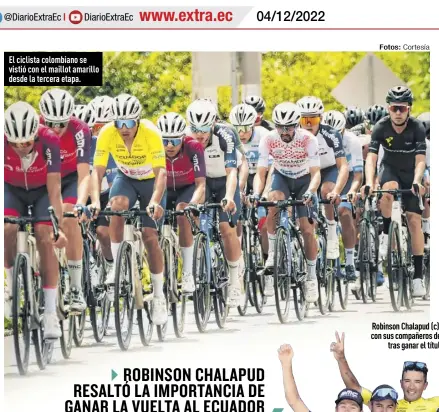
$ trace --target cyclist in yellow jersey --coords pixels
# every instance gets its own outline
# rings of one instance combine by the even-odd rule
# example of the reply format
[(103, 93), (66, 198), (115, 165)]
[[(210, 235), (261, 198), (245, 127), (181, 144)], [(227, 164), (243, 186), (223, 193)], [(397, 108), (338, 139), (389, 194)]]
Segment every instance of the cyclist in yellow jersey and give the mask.
[[(101, 207), (99, 200), (102, 180), (105, 173), (109, 155), (111, 154), (118, 168), (117, 175), (113, 182), (109, 196), (112, 211), (126, 210), (133, 207), (139, 199), (140, 209), (146, 209), (149, 216), (142, 217), (143, 231), (143, 241), (147, 250), (148, 260), (154, 292), (152, 316), (153, 323), (157, 325), (164, 325), (167, 320), (166, 300), (163, 292), (163, 254), (160, 248), (156, 223), (162, 218), (164, 209), (166, 205), (166, 168), (165, 153), (160, 132), (153, 123), (147, 120), (140, 120), (141, 108), (140, 102), (136, 97), (126, 94), (121, 94), (115, 98), (113, 103), (114, 121), (101, 129), (97, 140), (92, 181), (91, 208), (96, 208), (96, 215)], [(123, 238), (124, 218), (113, 216), (109, 226), (112, 255), (116, 258)], [(109, 291), (109, 299), (114, 300), (114, 282), (115, 272), (114, 267), (108, 275), (106, 281)], [(153, 215), (149, 212), (152, 206), (154, 211)]]
[[(423, 398), (421, 394), (426, 390), (428, 385), (427, 376), (428, 371), (427, 366), (424, 362), (416, 362), (408, 361), (404, 363), (401, 381), (400, 382), (404, 395), (404, 399), (399, 400), (397, 405), (396, 412), (436, 412), (439, 407), (439, 396), (428, 398)], [(344, 333), (340, 336), (336, 331), (336, 342), (331, 343), (331, 349), (338, 364), (342, 378), (346, 387), (359, 391), (362, 395), (365, 404), (369, 403), (372, 397), (372, 393), (367, 389), (362, 387), (351, 370), (346, 359), (344, 351)]]

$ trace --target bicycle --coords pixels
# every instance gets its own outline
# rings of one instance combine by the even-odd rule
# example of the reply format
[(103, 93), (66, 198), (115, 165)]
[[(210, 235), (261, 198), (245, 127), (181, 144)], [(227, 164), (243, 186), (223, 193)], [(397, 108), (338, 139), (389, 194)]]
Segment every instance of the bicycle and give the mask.
[[(120, 245), (118, 255), (115, 260), (114, 306), (115, 318), (115, 326), (119, 346), (122, 351), (128, 350), (130, 344), (132, 333), (134, 317), (134, 309), (137, 309), (137, 318), (140, 338), (143, 345), (148, 346), (152, 338), (153, 328), (151, 312), (152, 308), (150, 302), (153, 297), (152, 291), (144, 291), (141, 281), (142, 279), (142, 270), (147, 263), (145, 257), (142, 236), (142, 223), (140, 217), (147, 215), (146, 211), (139, 210), (139, 208), (132, 208), (131, 210), (121, 211), (113, 211), (105, 210), (100, 212), (99, 216), (116, 216), (123, 217), (125, 220), (123, 240)], [(122, 328), (123, 324), (126, 319), (128, 322), (126, 328)], [(143, 310), (145, 311), (146, 317), (143, 316)]]
[[(173, 320), (174, 334), (179, 338), (183, 337), (185, 322), (187, 295), (182, 293), (182, 289), (181, 279), (179, 279), (179, 257), (181, 256), (178, 237), (176, 233), (177, 227), (176, 216), (181, 216), (185, 215), (184, 209), (180, 211), (174, 210), (175, 202), (171, 210), (165, 210), (164, 219), (164, 223), (162, 227), (157, 227), (160, 238), (160, 245), (164, 255), (165, 293), (166, 298), (169, 305)], [(164, 340), (166, 329), (157, 325), (157, 330), (160, 342)]]
[[(303, 206), (304, 200), (293, 200), (291, 197), (285, 200), (275, 201), (258, 201), (258, 206), (267, 207), (276, 207), (280, 210), (276, 232), (274, 259), (275, 264), (273, 271), (275, 298), (277, 315), (281, 323), (287, 323), (290, 307), (290, 291), (293, 290), (293, 294), (296, 316), (300, 321), (304, 319), (309, 306), (305, 299), (305, 283), (307, 275), (306, 259), (304, 249), (302, 237), (298, 228), (295, 223), (295, 218), (289, 219), (288, 207)], [(313, 221), (309, 207), (307, 207), (308, 215), (308, 220), (312, 225)], [(282, 311), (281, 305), (281, 301), (285, 301), (285, 307)], [(293, 217), (295, 214), (295, 209), (293, 209)]]
[[(53, 341), (44, 339), (44, 324), (43, 320), (44, 308), (44, 297), (41, 278), (38, 266), (38, 255), (34, 233), (34, 224), (40, 222), (47, 222), (49, 219), (36, 219), (32, 213), (33, 206), (28, 206), (28, 217), (5, 217), (3, 222), (18, 225), (17, 240), (17, 255), (14, 263), (13, 272), (12, 299), (12, 323), (15, 354), (17, 365), (20, 375), (26, 375), (28, 371), (31, 339), (33, 343), (37, 362), (40, 370), (44, 370), (51, 359), (53, 351)], [(25, 348), (20, 348), (20, 336), (21, 332)]]
[[(425, 238), (425, 243), (429, 246), (425, 247), (424, 256), (424, 268), (425, 280), (426, 294), (423, 299), (425, 300), (429, 300), (430, 298), (430, 236), (429, 232), (424, 234)], [(426, 202), (430, 203), (430, 195), (429, 193), (425, 195)]]
[[(222, 208), (222, 204), (218, 203), (206, 203), (197, 207), (189, 206), (185, 209), (185, 213), (189, 221), (194, 239), (194, 252), (193, 269), (195, 288), (193, 295), (194, 310), (197, 327), (200, 333), (204, 333), (212, 310), (212, 302), (214, 308), (216, 323), (220, 329), (224, 328), (229, 309), (227, 302), (227, 295), (229, 276), (227, 263), (224, 252), (224, 247), (219, 228), (219, 216), (218, 209)], [(199, 215), (200, 225), (198, 226), (195, 222), (192, 214)], [(229, 226), (234, 227), (230, 213), (227, 213)], [(212, 194), (211, 198), (215, 201), (216, 195)], [(208, 212), (213, 209), (213, 216)]]
[[(388, 239), (387, 267), (389, 279), (389, 288), (392, 306), (395, 312), (400, 311), (403, 304), (409, 311), (414, 303), (413, 292), (413, 283), (414, 269), (411, 257), (412, 256), (411, 245), (411, 236), (408, 227), (408, 223), (405, 211), (402, 202), (402, 195), (412, 193), (411, 189), (392, 189), (390, 190), (377, 190), (373, 192), (379, 195), (387, 193), (393, 196), (391, 221), (389, 229)], [(419, 193), (419, 186), (413, 185), (418, 196), (420, 211), (424, 209), (422, 198)]]

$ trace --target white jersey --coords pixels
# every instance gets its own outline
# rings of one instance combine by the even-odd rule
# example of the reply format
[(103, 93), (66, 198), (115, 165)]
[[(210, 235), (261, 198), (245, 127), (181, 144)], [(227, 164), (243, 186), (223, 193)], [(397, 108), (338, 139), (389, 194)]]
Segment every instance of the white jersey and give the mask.
[(283, 175), (293, 179), (297, 179), (310, 173), (310, 167), (320, 167), (320, 162), (317, 139), (312, 133), (297, 127), (294, 138), (290, 143), (284, 143), (276, 130), (271, 131), (261, 139), (259, 147), (259, 155), (258, 166), (268, 168), (269, 166), (269, 156), (273, 157), (274, 168)]
[[(257, 170), (259, 155), (259, 145), (261, 140), (263, 136), (266, 136), (269, 132), (268, 130), (260, 126), (255, 126), (253, 134), (251, 140), (247, 143), (242, 145), (246, 152), (246, 157), (248, 162), (249, 168), (249, 174), (255, 174)], [(242, 154), (238, 151), (238, 167), (240, 167), (242, 163)]]
[(345, 130), (343, 137), (343, 146), (348, 164), (349, 164), (349, 171), (354, 173), (359, 172), (363, 172), (363, 163), (362, 146), (360, 141), (358, 137), (353, 133)]
[(325, 124), (321, 124), (318, 132), (316, 136), (318, 140), (320, 160), (320, 166), (322, 170), (336, 165), (336, 159), (338, 158), (345, 157), (345, 154), (342, 141), (343, 139), (340, 133), (335, 129)]

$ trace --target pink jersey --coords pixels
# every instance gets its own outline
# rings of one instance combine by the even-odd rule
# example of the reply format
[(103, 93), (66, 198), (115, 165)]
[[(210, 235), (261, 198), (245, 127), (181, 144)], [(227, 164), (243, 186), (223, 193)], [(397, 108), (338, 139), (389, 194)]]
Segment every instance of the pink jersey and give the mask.
[(27, 162), (21, 159), (7, 140), (6, 136), (4, 136), (4, 170), (5, 182), (13, 186), (24, 188), (27, 190), (35, 189), (47, 185), (47, 173), (60, 173), (61, 169), (60, 152), (60, 143), (59, 138), (55, 133), (45, 126), (40, 124), (33, 150), (27, 157)]
[(273, 159), (274, 168), (283, 175), (293, 179), (297, 179), (310, 173), (309, 170), (310, 167), (320, 167), (320, 161), (318, 147), (318, 140), (313, 134), (301, 128), (297, 128), (292, 142), (288, 143), (284, 143), (276, 130), (272, 131), (261, 139), (259, 146), (259, 153), (258, 166), (269, 168), (269, 157), (271, 156)]
[[(91, 143), (91, 134), (90, 129), (86, 123), (75, 117), (71, 117), (67, 125), (67, 129), (61, 137), (60, 139), (61, 143), (61, 168), (62, 178), (73, 173), (77, 172), (77, 165), (81, 163), (89, 163), (90, 159)], [(41, 116), (40, 122), (44, 124), (44, 120)]]
[(167, 187), (171, 190), (175, 190), (195, 183), (195, 178), (206, 177), (206, 170), (203, 146), (192, 137), (186, 136), (183, 141), (183, 145), (178, 155), (173, 159), (166, 158), (167, 178)]

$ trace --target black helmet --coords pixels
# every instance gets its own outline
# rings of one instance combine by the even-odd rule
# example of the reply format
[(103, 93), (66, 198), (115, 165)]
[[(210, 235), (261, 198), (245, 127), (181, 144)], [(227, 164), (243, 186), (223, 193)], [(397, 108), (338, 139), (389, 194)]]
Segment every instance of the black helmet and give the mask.
[(428, 112), (424, 112), (417, 117), (417, 119), (421, 121), (425, 129), (427, 138), (430, 138), (430, 113)]
[(366, 117), (369, 121), (371, 125), (374, 125), (380, 120), (384, 117), (388, 115), (386, 108), (380, 105), (373, 105), (368, 108), (366, 112)]
[(386, 97), (386, 101), (388, 104), (393, 103), (401, 103), (405, 102), (409, 104), (410, 105), (412, 105), (413, 99), (413, 95), (411, 90), (405, 86), (395, 86), (389, 90)]
[(344, 113), (344, 115), (346, 119), (346, 128), (349, 129), (364, 122), (364, 114), (363, 110), (355, 106), (350, 106), (352, 107), (347, 107)]
[(266, 108), (265, 102), (262, 97), (254, 95), (249, 95), (244, 99), (243, 103), (250, 105), (255, 109), (257, 113), (264, 113), (264, 112)]

